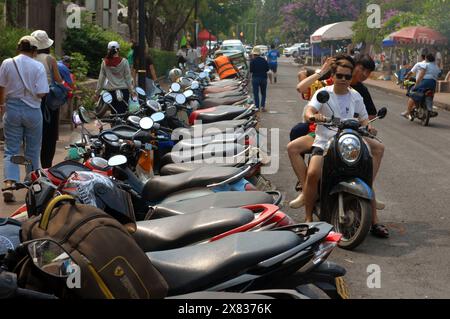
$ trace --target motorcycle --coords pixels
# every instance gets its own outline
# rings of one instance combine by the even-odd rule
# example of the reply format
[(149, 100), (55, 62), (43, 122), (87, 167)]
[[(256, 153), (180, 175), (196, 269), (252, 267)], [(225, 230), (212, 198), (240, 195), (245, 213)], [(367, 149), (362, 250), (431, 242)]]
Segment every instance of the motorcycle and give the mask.
[[(372, 157), (369, 149), (362, 137), (377, 138), (361, 126), (360, 122), (356, 119), (341, 120), (333, 117), (317, 125), (323, 125), (329, 128), (337, 128), (337, 134), (329, 140), (324, 150), (324, 158), (320, 188), (320, 196), (315, 212), (319, 216), (320, 220), (328, 222), (334, 226), (336, 230), (344, 236), (338, 245), (342, 248), (350, 250), (355, 248), (362, 243), (369, 231), (372, 224), (372, 209), (371, 202), (374, 198), (374, 193), (371, 187), (373, 183), (373, 168)], [(328, 92), (319, 92), (318, 101), (325, 105), (329, 99)], [(371, 122), (385, 117), (387, 112), (386, 108), (382, 108)], [(314, 122), (316, 118), (309, 119)]]
[(433, 102), (435, 91), (432, 89), (428, 89), (423, 92), (416, 92), (412, 91), (416, 83), (414, 78), (408, 80), (408, 79), (404, 81), (404, 85), (407, 89), (409, 94), (419, 95), (421, 98), (420, 102), (415, 101), (415, 106), (411, 113), (409, 118), (412, 122), (416, 118), (421, 121), (422, 126), (428, 126), (429, 124), (430, 118), (438, 116), (438, 113), (433, 110)]

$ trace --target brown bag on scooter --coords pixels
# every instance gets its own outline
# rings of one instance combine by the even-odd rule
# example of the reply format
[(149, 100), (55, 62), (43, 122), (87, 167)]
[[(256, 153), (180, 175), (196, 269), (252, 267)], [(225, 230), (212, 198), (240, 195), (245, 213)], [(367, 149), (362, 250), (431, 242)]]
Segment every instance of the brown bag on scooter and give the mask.
[[(72, 197), (65, 195), (57, 197), (51, 201), (43, 214), (27, 221), (22, 226), (21, 238), (22, 242), (39, 239), (49, 239), (60, 244), (80, 268), (81, 282), (81, 288), (70, 290), (77, 297), (85, 299), (147, 299), (164, 298), (169, 290), (166, 282), (159, 272), (155, 269), (146, 255), (130, 235), (123, 225), (106, 213), (92, 206), (76, 204)], [(58, 207), (55, 206), (62, 201), (70, 201)]]

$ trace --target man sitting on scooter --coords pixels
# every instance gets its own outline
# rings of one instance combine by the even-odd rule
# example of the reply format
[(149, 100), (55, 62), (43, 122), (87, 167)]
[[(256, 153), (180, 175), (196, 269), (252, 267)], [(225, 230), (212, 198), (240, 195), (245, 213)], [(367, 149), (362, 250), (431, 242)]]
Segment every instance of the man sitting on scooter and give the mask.
[[(425, 62), (418, 63), (413, 67), (412, 72), (416, 72), (417, 76), (416, 83), (414, 87), (407, 93), (408, 98), (409, 97), (407, 105), (407, 111), (400, 114), (409, 120), (411, 115), (410, 115), (416, 104), (416, 102), (420, 102), (423, 98), (423, 94), (425, 91), (430, 89), (434, 91), (441, 72), (439, 68), (435, 63), (435, 58), (433, 54), (430, 53), (425, 56)], [(438, 115), (435, 112), (433, 115), (434, 116)]]
[[(317, 122), (324, 121), (325, 117), (331, 117), (334, 115), (342, 119), (351, 119), (357, 114), (360, 121), (363, 126), (367, 126), (369, 122), (368, 118), (368, 113), (362, 96), (350, 86), (355, 65), (352, 60), (350, 65), (347, 61), (343, 62), (338, 60), (332, 68), (333, 79), (334, 85), (318, 90), (306, 107), (305, 116), (308, 119), (314, 116)], [(319, 124), (316, 130), (316, 137), (313, 145), (312, 156), (308, 169), (306, 181), (303, 192), (305, 200), (306, 222), (313, 222), (312, 214), (317, 196), (317, 192), (323, 165), (323, 151), (328, 140), (336, 134), (336, 131), (327, 128)], [(378, 224), (376, 209), (376, 202), (374, 198), (372, 202), (373, 213), (372, 233), (380, 237), (388, 237), (389, 233), (385, 226)], [(382, 153), (378, 152), (373, 152), (373, 159), (374, 163), (373, 167), (374, 171), (373, 178), (375, 180), (381, 161)], [(317, 99), (317, 94), (325, 89), (330, 95), (330, 99), (327, 106), (320, 103)], [(372, 151), (373, 148), (384, 149), (384, 147), (376, 144), (382, 144), (374, 140), (365, 139)], [(369, 131), (376, 135), (376, 131), (369, 126)]]

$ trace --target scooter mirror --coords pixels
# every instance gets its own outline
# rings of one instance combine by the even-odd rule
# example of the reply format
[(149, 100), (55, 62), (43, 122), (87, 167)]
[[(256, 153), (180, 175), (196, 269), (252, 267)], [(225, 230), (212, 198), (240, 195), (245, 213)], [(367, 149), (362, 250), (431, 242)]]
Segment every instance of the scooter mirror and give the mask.
[(202, 64), (198, 64), (200, 65), (198, 66), (200, 69), (204, 69), (205, 68), (205, 64), (204, 63), (200, 63)]
[(205, 79), (207, 77), (207, 73), (205, 72), (201, 72), (199, 75), (200, 79)]
[(130, 123), (135, 126), (139, 126), (140, 121), (140, 117), (136, 116), (129, 116), (127, 120)]
[(72, 115), (72, 122), (75, 126), (76, 127), (83, 124), (77, 111), (74, 111)]
[(113, 167), (115, 167), (123, 165), (127, 163), (127, 158), (125, 156), (121, 155), (117, 155), (109, 159), (108, 164), (108, 166)]
[(173, 83), (171, 86), (171, 90), (174, 92), (179, 92), (181, 89), (181, 85), (178, 83)]
[(194, 93), (192, 90), (188, 90), (184, 92), (184, 96), (187, 98), (191, 97), (195, 94)]
[(178, 94), (176, 97), (176, 103), (181, 105), (185, 103), (186, 103), (186, 99), (185, 95), (181, 94)]
[(151, 117), (151, 119), (155, 122), (159, 122), (164, 120), (165, 118), (165, 117), (164, 113), (160, 112), (156, 113), (154, 113)]
[(330, 98), (330, 96), (328, 92), (326, 91), (320, 91), (317, 95), (317, 100), (321, 103), (323, 104), (328, 102)]
[(146, 103), (149, 108), (156, 112), (160, 112), (161, 111), (161, 107), (159, 103), (153, 100), (148, 100), (150, 101), (146, 101), (148, 102)]
[(145, 90), (140, 87), (136, 87), (136, 89), (135, 89), (138, 94), (139, 95), (145, 97), (146, 97), (146, 93)]
[(104, 103), (109, 104), (111, 104), (113, 100), (113, 99), (112, 95), (108, 92), (106, 92), (102, 94), (102, 98), (104, 102)]
[(46, 239), (44, 240), (39, 240), (31, 242), (27, 245), (28, 253), (36, 267), (51, 276), (61, 278), (66, 278), (80, 271), (80, 267), (76, 263), (60, 244), (51, 240)]
[(125, 99), (124, 98), (123, 94), (121, 90), (116, 90), (115, 92), (117, 100), (120, 102), (121, 102)]
[(383, 119), (387, 114), (387, 109), (388, 108), (384, 107), (382, 108), (378, 111), (377, 116), (378, 117), (381, 119)]
[(92, 120), (89, 115), (87, 110), (83, 107), (81, 106), (78, 111), (80, 120), (84, 123), (87, 124), (91, 122)]
[(212, 70), (210, 69), (205, 69), (204, 73), (205, 72), (208, 74), (212, 72)]
[(191, 85), (191, 89), (194, 90), (195, 90), (199, 89), (199, 85), (200, 86), (198, 81), (193, 81)]
[(174, 106), (170, 106), (166, 108), (166, 116), (169, 117), (175, 117), (177, 114), (177, 108)]
[(152, 119), (150, 117), (146, 117), (141, 119), (139, 124), (142, 130), (149, 130), (153, 127), (154, 123)]

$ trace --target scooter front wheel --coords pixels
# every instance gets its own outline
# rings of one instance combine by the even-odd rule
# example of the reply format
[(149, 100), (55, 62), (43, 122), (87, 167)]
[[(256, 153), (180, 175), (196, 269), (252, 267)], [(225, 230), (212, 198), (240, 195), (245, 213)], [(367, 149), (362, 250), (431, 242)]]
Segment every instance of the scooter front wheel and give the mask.
[(429, 121), (431, 116), (431, 112), (427, 110), (424, 111), (424, 116), (421, 120), (422, 127), (423, 126), (427, 126), (429, 125)]
[(341, 223), (339, 216), (339, 201), (336, 201), (336, 204), (333, 209), (331, 217), (331, 222), (337, 232), (341, 233), (343, 236), (338, 246), (344, 249), (351, 250), (355, 248), (361, 244), (369, 232), (372, 222), (372, 207), (370, 201), (353, 195), (344, 195), (343, 199), (344, 219)]

